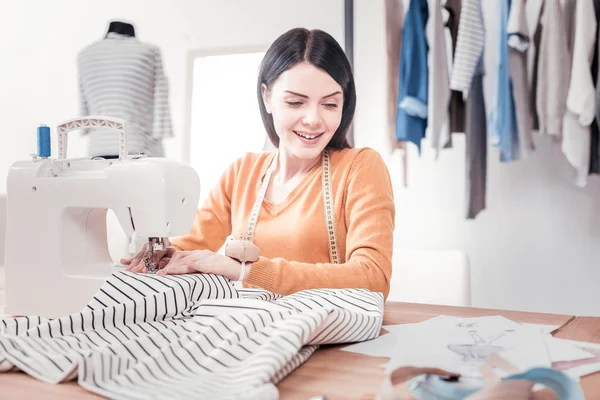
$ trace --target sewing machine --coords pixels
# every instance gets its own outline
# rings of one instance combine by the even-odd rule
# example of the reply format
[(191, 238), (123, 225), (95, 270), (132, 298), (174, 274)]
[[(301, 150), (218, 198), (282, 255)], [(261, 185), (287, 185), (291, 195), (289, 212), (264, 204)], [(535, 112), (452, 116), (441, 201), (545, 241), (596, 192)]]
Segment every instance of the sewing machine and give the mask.
[[(111, 209), (131, 241), (130, 252), (136, 251), (136, 237), (150, 242), (154, 251), (169, 243), (163, 239), (188, 233), (192, 225), (199, 198), (200, 185), (198, 175), (192, 167), (182, 162), (168, 159), (126, 155), (126, 122), (118, 119), (101, 117), (87, 117), (70, 120), (58, 126), (58, 158), (40, 157), (39, 152), (27, 161), (18, 161), (10, 167), (7, 183), (7, 217), (5, 258), (6, 288), (6, 315), (36, 315), (53, 318), (80, 312), (97, 292), (109, 274), (124, 267), (114, 263), (108, 252), (106, 210)], [(70, 131), (93, 127), (111, 128), (119, 132), (119, 159), (67, 158), (67, 135)]]

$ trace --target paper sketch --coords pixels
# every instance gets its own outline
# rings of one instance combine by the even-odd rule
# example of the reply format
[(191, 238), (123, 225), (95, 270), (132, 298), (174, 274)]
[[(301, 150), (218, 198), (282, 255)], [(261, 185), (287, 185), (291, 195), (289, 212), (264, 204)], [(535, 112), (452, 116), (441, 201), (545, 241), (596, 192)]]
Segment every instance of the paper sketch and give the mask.
[(447, 345), (447, 348), (463, 357), (462, 361), (468, 363), (485, 363), (491, 354), (506, 350), (504, 346), (496, 345), (495, 346), (494, 341), (506, 336), (507, 333), (515, 331), (511, 329), (508, 329), (496, 335), (487, 338), (483, 338), (476, 330), (469, 330), (468, 333), (470, 334), (473, 341), (472, 343), (453, 343)]
[(534, 365), (543, 366), (550, 364), (543, 341), (541, 330), (523, 326), (516, 322), (500, 316), (464, 318), (445, 316), (438, 316), (417, 324), (404, 324), (403, 326), (385, 327), (397, 337), (396, 345), (391, 352), (391, 360), (386, 366), (386, 374), (400, 366), (433, 367), (455, 372), (468, 377), (479, 378), (481, 365), (494, 353), (507, 354), (517, 354), (513, 358), (518, 364), (518, 368)]

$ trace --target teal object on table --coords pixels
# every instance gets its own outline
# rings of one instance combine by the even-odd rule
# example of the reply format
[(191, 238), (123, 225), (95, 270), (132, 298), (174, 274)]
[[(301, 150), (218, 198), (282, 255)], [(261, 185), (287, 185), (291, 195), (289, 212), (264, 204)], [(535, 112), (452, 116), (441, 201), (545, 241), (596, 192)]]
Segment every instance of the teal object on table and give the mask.
[[(416, 400), (462, 400), (482, 389), (484, 385), (474, 385), (464, 382), (447, 380), (435, 375), (421, 375), (406, 382)], [(514, 374), (501, 379), (505, 381), (512, 380), (527, 380), (544, 385), (550, 389), (557, 395), (560, 400), (584, 400), (585, 397), (580, 385), (564, 372), (549, 368), (532, 368), (522, 373)]]

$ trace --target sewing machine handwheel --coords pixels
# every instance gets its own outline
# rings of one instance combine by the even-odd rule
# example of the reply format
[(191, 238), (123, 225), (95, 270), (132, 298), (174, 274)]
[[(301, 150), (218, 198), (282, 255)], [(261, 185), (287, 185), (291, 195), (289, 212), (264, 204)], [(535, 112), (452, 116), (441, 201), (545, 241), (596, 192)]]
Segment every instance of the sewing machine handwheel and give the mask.
[(89, 116), (87, 117), (80, 117), (63, 122), (57, 128), (59, 152), (58, 159), (66, 159), (67, 155), (67, 148), (68, 138), (67, 134), (72, 131), (80, 129), (100, 127), (114, 130), (118, 132), (119, 136), (119, 159), (121, 160), (127, 158), (126, 137), (127, 124), (125, 120), (110, 117), (96, 116)]

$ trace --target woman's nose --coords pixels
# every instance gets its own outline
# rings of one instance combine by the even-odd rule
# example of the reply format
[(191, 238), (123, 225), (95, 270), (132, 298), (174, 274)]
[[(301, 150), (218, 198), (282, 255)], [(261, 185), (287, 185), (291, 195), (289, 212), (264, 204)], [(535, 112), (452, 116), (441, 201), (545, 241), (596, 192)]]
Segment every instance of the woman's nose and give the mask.
[(321, 120), (320, 112), (318, 108), (319, 107), (308, 107), (304, 116), (303, 121), (305, 125), (313, 127), (319, 125)]

